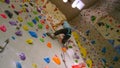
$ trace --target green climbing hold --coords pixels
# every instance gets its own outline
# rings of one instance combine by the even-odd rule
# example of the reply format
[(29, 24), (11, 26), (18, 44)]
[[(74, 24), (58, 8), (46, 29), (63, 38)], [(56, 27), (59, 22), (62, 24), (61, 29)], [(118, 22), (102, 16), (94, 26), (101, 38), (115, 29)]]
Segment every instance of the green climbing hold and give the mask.
[(91, 21), (95, 21), (96, 19), (96, 17), (95, 16), (91, 16)]
[(39, 41), (44, 42), (44, 39), (42, 38), (39, 39), (41, 40)]
[(43, 25), (39, 23), (38, 26), (39, 29), (42, 29), (43, 27)]
[(35, 17), (35, 20), (39, 22), (39, 18), (37, 17)]
[(78, 60), (75, 60), (76, 63), (78, 63)]
[(39, 13), (37, 11), (33, 11), (33, 15), (34, 13), (35, 15)]
[(31, 27), (33, 27), (35, 25), (31, 22), (27, 22), (27, 24)]
[(72, 46), (67, 46), (70, 48), (72, 48)]
[(106, 24), (106, 28), (110, 28), (110, 25)]

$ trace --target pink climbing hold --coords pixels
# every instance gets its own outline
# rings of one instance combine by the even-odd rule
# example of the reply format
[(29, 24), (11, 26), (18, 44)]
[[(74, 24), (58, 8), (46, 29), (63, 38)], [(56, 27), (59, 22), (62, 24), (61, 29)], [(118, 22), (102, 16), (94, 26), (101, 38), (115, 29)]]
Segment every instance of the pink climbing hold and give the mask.
[(1, 25), (0, 28), (1, 31), (6, 32), (7, 30), (6, 26), (5, 25)]
[(2, 13), (3, 14), (0, 14), (1, 17), (5, 19), (8, 17), (6, 15)]

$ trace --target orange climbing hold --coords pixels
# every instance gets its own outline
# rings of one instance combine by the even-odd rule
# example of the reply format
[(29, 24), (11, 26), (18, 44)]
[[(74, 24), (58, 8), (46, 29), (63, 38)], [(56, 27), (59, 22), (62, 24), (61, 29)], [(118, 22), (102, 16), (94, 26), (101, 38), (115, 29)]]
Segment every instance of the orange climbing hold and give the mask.
[(56, 64), (60, 65), (61, 63), (60, 59), (56, 54), (52, 59)]
[(62, 51), (65, 52), (66, 52), (67, 48), (66, 50), (66, 47), (62, 47)]
[(46, 29), (49, 29), (49, 25), (46, 25)]
[(49, 48), (52, 48), (52, 46), (51, 42), (48, 42), (47, 45)]

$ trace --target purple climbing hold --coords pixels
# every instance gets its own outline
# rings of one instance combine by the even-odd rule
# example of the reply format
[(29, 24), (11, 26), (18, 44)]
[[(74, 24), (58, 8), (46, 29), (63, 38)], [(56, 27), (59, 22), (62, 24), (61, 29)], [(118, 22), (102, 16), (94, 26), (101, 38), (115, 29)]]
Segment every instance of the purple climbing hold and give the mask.
[(9, 21), (9, 25), (10, 24), (14, 26), (16, 26), (18, 22), (16, 21)]
[(26, 7), (26, 12), (30, 12), (29, 11)]
[(10, 0), (5, 0), (5, 1), (8, 5), (10, 2)]
[(76, 59), (80, 59), (79, 54), (78, 56), (76, 52), (75, 54), (74, 54)]
[(22, 36), (22, 31), (18, 30), (18, 31), (14, 33), (18, 36)]
[(25, 60), (26, 58), (25, 54), (24, 53), (20, 53), (19, 57), (20, 57), (21, 60)]

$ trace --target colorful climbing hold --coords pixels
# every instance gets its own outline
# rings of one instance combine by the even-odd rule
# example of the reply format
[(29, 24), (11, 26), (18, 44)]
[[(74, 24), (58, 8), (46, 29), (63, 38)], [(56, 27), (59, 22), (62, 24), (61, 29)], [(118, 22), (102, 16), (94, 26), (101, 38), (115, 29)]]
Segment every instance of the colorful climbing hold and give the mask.
[(14, 9), (15, 9), (15, 8), (14, 4), (11, 4), (11, 8)]
[(37, 64), (34, 63), (32, 64), (33, 68), (37, 68)]
[(89, 35), (90, 31), (91, 30), (87, 30), (86, 33), (87, 37)]
[(102, 48), (102, 52), (105, 53), (106, 53), (106, 48), (104, 48), (106, 47)]
[(49, 29), (49, 25), (46, 25), (46, 29)]
[(24, 53), (20, 53), (19, 58), (20, 56), (20, 59), (24, 61), (26, 58), (25, 54)]
[(29, 29), (27, 25), (23, 25), (23, 29), (26, 31), (30, 30)]
[(35, 25), (31, 22), (27, 22), (27, 24), (31, 27), (33, 27)]
[(31, 21), (35, 24), (37, 24), (37, 21), (34, 19)]
[(48, 42), (47, 45), (49, 48), (52, 48), (52, 46), (51, 42)]
[(33, 44), (33, 40), (32, 39), (28, 39), (25, 41), (29, 44)]
[(113, 61), (117, 62), (119, 59), (116, 55), (113, 59)]
[(16, 26), (18, 22), (16, 21), (9, 21), (9, 24), (15, 26)]
[(23, 31), (19, 30), (14, 33), (18, 36), (22, 36), (22, 32)]
[(12, 14), (9, 10), (5, 10), (6, 15), (10, 18), (14, 17), (13, 16), (13, 12)]
[(8, 4), (10, 4), (10, 0), (6, 0), (4, 1)]
[(33, 31), (29, 31), (29, 33), (32, 37), (37, 38), (38, 38), (37, 33)]
[(39, 22), (39, 18), (37, 17), (35, 17), (35, 20)]
[(39, 39), (41, 40), (39, 41), (44, 42), (44, 39), (42, 38)]
[(96, 44), (96, 42), (97, 41), (93, 40), (92, 39), (91, 44)]
[(46, 63), (50, 63), (50, 58), (49, 57), (45, 57), (44, 60)]
[(92, 68), (92, 60), (91, 59), (87, 59), (86, 62), (89, 68)]
[(14, 36), (10, 37), (14, 40), (16, 39)]
[(16, 68), (22, 68), (22, 66), (20, 62), (16, 62)]
[(4, 32), (8, 31), (7, 30), (6, 26), (2, 24), (1, 26), (0, 24), (0, 30)]
[(14, 13), (17, 15), (19, 15), (19, 12), (15, 10), (14, 9)]
[(21, 16), (19, 16), (17, 17), (18, 21), (23, 22), (23, 20)]
[(106, 64), (106, 62), (107, 62), (105, 58), (103, 58), (101, 59), (104, 64)]
[(95, 21), (96, 19), (96, 17), (95, 16), (91, 16), (91, 21)]
[(5, 19), (8, 17), (3, 13), (1, 13), (0, 16)]
[(84, 47), (80, 46), (80, 51), (84, 59), (85, 57), (86, 59), (87, 53), (87, 51)]
[(54, 55), (52, 59), (56, 64), (60, 65), (61, 63), (60, 58), (56, 55), (55, 56)]
[(109, 39), (108, 41), (113, 47), (114, 45), (115, 40)]
[(39, 23), (38, 26), (39, 29), (42, 29), (43, 27), (43, 25)]
[(39, 13), (37, 11), (33, 11), (33, 15), (34, 13), (35, 15)]

